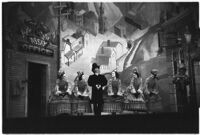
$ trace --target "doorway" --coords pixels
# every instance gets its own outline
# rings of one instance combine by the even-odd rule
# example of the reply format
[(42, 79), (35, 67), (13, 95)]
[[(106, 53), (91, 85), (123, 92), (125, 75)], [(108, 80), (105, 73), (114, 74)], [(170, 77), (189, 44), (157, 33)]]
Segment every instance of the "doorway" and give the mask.
[(27, 113), (28, 111), (28, 117), (30, 118), (41, 117), (45, 115), (46, 107), (46, 86), (47, 72), (46, 74), (47, 69), (47, 65), (35, 63), (29, 62), (28, 65), (28, 105), (27, 109), (28, 107)]

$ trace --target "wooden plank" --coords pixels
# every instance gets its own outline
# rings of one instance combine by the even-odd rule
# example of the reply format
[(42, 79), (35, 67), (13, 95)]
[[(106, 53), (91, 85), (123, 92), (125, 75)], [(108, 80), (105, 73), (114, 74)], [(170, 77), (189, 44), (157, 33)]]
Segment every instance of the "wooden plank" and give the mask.
[(70, 15), (70, 13), (61, 13), (61, 15), (56, 15), (53, 17), (65, 16)]
[(182, 22), (184, 22), (184, 19), (189, 16), (192, 12), (190, 9), (188, 9), (184, 11), (175, 17), (172, 18), (168, 20), (162, 24), (161, 23), (161, 28), (163, 29), (167, 28), (165, 29), (168, 29), (170, 25), (174, 24), (181, 21)]
[(142, 26), (134, 21), (134, 20), (130, 18), (125, 16), (125, 21), (131, 25), (140, 29), (142, 28)]
[(54, 6), (55, 9), (61, 8), (68, 7), (67, 5), (61, 5), (57, 6)]

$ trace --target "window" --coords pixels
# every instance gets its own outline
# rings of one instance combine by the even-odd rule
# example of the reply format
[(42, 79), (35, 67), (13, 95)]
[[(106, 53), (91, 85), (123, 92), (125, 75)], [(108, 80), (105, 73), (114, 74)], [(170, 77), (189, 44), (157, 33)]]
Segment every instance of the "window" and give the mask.
[(185, 55), (184, 57), (184, 52), (182, 48), (179, 50), (180, 59), (181, 63), (184, 63), (184, 59)]
[(177, 74), (178, 72), (178, 56), (176, 51), (172, 51), (173, 63), (174, 70), (174, 74)]
[(86, 47), (88, 45), (88, 41), (86, 41)]

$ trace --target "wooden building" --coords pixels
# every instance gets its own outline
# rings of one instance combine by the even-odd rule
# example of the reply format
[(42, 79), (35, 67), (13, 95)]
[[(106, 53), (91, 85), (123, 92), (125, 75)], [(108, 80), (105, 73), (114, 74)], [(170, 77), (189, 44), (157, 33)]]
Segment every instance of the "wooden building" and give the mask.
[(3, 57), (4, 55), (3, 64), (3, 69), (5, 73), (3, 77), (4, 88), (3, 93), (4, 91), (5, 100), (4, 104), (6, 109), (5, 108), (5, 112), (6, 118), (31, 117), (43, 117), (48, 116), (47, 105), (49, 96), (55, 86), (57, 75), (57, 46), (52, 44), (49, 40), (43, 40), (44, 33), (41, 33), (37, 30), (42, 35), (38, 37), (36, 30), (34, 33), (32, 30), (27, 33), (22, 29), (21, 33), (17, 33), (13, 32), (12, 33), (15, 38), (12, 38), (12, 36), (6, 36), (3, 41)]
[(61, 60), (63, 60), (62, 63), (64, 63), (69, 66), (71, 64), (69, 63), (75, 62), (81, 55), (82, 57), (84, 46), (84, 37), (83, 35), (78, 33), (73, 33), (75, 34), (65, 36), (63, 39), (64, 43), (65, 42), (64, 44), (66, 45), (63, 50), (63, 52), (62, 50), (64, 58)]
[(110, 72), (111, 71), (116, 69), (120, 60), (121, 56), (123, 56), (124, 53), (123, 46), (120, 42), (112, 41), (108, 40), (103, 42), (102, 43), (99, 48), (96, 55), (96, 61), (100, 66), (101, 64), (100, 68), (102, 73)]
[[(161, 31), (159, 32), (160, 42), (160, 46), (162, 49), (162, 51), (166, 52), (167, 58), (167, 59), (170, 63), (171, 60), (171, 69), (169, 69), (169, 74), (173, 74), (171, 75), (174, 76), (178, 73), (178, 69), (181, 64), (185, 64), (187, 72), (185, 73), (189, 76), (190, 80), (189, 84), (187, 88), (187, 95), (188, 99), (187, 100), (191, 108), (198, 108), (196, 107), (200, 105), (199, 97), (200, 97), (199, 89), (200, 85), (199, 80), (198, 81), (200, 72), (198, 72), (200, 69), (199, 58), (199, 48), (198, 44), (199, 34), (199, 29), (195, 28), (194, 12), (196, 8), (191, 5), (191, 7), (186, 9), (181, 12), (176, 16), (171, 18), (165, 22), (161, 24)], [(173, 107), (172, 111), (178, 111), (179, 102), (177, 98), (177, 90), (175, 84), (171, 84), (174, 85), (171, 87), (170, 96), (171, 107)], [(189, 34), (190, 39), (188, 40), (186, 35)]]

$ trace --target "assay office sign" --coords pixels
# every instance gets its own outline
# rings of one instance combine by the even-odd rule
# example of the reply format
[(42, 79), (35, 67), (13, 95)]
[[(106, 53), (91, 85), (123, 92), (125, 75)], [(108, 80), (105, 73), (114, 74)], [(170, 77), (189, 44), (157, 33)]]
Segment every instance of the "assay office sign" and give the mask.
[[(43, 33), (40, 29), (34, 30), (36, 29), (32, 30), (32, 28), (27, 26), (24, 28), (22, 28), (21, 33), (22, 40), (19, 41), (20, 50), (32, 53), (34, 53), (47, 56), (53, 56), (54, 54), (54, 50), (53, 50), (49, 48), (48, 47), (50, 43), (49, 39), (50, 39), (46, 33)], [(39, 32), (39, 36), (38, 34)]]
[(32, 38), (30, 35), (29, 40), (32, 44), (37, 45), (42, 47), (46, 47), (49, 43), (49, 42), (42, 40), (38, 38), (32, 36)]
[[(35, 42), (26, 42), (28, 43), (23, 42), (23, 44), (21, 41), (20, 46), (20, 48), (21, 50), (33, 53), (35, 53), (48, 56), (53, 56), (54, 55), (54, 51), (51, 49), (44, 47), (44, 44), (38, 45), (39, 44), (35, 44)], [(39, 41), (39, 39), (36, 40)]]

